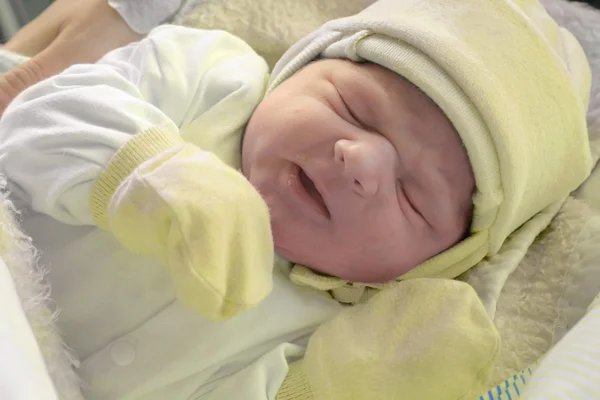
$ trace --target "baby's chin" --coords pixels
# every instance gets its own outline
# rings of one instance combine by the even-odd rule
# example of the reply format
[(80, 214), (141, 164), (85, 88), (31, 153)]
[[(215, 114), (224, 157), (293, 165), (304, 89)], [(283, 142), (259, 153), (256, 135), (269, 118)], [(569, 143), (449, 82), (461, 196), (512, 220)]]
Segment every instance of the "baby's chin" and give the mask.
[(275, 250), (277, 254), (292, 263), (302, 265), (321, 275), (337, 277), (346, 281), (370, 284), (382, 283), (393, 281), (405, 272), (413, 268), (409, 266), (401, 267), (397, 270), (397, 266), (372, 265), (368, 263), (357, 264), (354, 257), (348, 255), (351, 251), (329, 248), (325, 242), (316, 249), (312, 245), (304, 244), (301, 240), (295, 241), (290, 241), (290, 236), (282, 237), (278, 237), (276, 229), (273, 229), (274, 236)]

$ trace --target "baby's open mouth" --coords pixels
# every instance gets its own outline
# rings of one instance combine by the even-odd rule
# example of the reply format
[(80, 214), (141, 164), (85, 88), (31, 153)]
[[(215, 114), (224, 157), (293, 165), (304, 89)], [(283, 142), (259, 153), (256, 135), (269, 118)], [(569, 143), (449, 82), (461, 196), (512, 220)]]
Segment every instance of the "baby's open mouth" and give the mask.
[(324, 216), (330, 219), (330, 214), (326, 204), (321, 194), (312, 180), (305, 172), (302, 168), (299, 168), (299, 178), (304, 188), (311, 198), (314, 200)]

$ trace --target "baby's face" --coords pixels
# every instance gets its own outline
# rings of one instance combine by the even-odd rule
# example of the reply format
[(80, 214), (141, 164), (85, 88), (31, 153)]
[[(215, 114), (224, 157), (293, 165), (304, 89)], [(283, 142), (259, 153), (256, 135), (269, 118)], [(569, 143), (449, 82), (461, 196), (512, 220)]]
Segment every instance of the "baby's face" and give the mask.
[(343, 60), (321, 60), (308, 65), (273, 91), (257, 108), (246, 129), (242, 155), (244, 173), (265, 199), (270, 209), (275, 246), (278, 253), (291, 261), (304, 264), (317, 271), (347, 280), (369, 283), (388, 281), (397, 277), (459, 241), (470, 225), (474, 179), (466, 153), (451, 123), (437, 106), (418, 89), (391, 71), (374, 64), (358, 64)]

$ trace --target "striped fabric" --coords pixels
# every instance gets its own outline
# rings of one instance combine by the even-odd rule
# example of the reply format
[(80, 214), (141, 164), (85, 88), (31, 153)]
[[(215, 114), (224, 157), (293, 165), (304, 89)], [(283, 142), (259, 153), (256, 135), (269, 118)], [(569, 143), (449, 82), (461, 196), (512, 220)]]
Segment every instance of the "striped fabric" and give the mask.
[(533, 371), (533, 367), (526, 370), (492, 389), (487, 393), (479, 397), (479, 400), (513, 400), (517, 399), (530, 400), (587, 400), (600, 399), (600, 294), (592, 304), (588, 313), (548, 354)]
[(522, 374), (515, 375), (501, 384), (490, 390), (485, 394), (479, 397), (479, 400), (511, 400), (520, 399), (521, 395), (532, 376), (532, 369), (528, 368), (521, 373)]

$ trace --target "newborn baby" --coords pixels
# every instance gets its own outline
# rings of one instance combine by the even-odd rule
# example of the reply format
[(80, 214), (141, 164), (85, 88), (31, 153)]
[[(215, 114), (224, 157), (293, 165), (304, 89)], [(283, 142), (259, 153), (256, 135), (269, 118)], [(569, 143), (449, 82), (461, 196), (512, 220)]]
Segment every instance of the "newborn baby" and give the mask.
[(465, 150), (452, 124), (436, 104), (415, 86), (391, 71), (372, 63), (353, 63), (346, 60), (332, 59), (311, 63), (274, 90), (256, 109), (245, 131), (242, 154), (243, 173), (259, 191), (269, 206), (276, 251), (287, 259), (308, 265), (317, 271), (349, 280), (370, 283), (392, 280), (457, 242), (467, 233), (471, 218), (474, 179)]
[[(309, 313), (290, 311), (285, 302), (273, 313), (264, 310), (260, 321), (244, 319), (214, 341), (218, 324), (187, 327), (201, 319), (176, 311), (148, 310), (137, 326), (111, 332), (108, 339), (144, 340), (146, 363), (130, 364), (117, 355), (122, 370), (105, 369), (105, 341), (87, 352), (87, 363), (97, 362), (98, 376), (87, 371), (101, 398), (123, 398), (113, 394), (123, 385), (139, 396), (146, 390), (157, 398), (190, 398), (210, 392), (211, 398), (235, 398), (213, 392), (216, 380), (244, 367), (244, 379), (223, 386), (260, 389), (260, 397), (332, 399), (365, 398), (398, 399), (474, 398), (482, 392), (498, 349), (498, 336), (478, 297), (466, 283), (441, 278), (456, 278), (485, 258), (495, 256), (507, 237), (540, 213), (558, 204), (586, 178), (592, 164), (584, 121), (591, 78), (583, 52), (572, 36), (554, 23), (536, 1), (474, 0), (469, 2), (380, 0), (357, 16), (330, 22), (292, 47), (269, 76), (265, 62), (243, 41), (225, 32), (162, 26), (139, 42), (110, 53), (96, 64), (75, 66), (23, 92), (7, 109), (0, 123), (0, 165), (14, 193), (37, 210), (67, 224), (94, 225), (105, 230), (130, 251), (157, 259), (169, 272), (180, 301), (211, 320), (226, 319), (260, 303), (270, 292), (274, 275), (329, 292), (340, 302), (353, 303), (349, 289), (384, 288), (361, 306), (346, 308), (312, 333), (304, 359), (292, 364), (290, 360), (303, 355), (281, 348), (247, 370), (243, 351), (261, 355), (259, 348), (288, 328), (271, 325), (283, 318), (308, 325), (282, 339), (290, 342), (313, 330)], [(273, 250), (297, 263), (288, 274), (273, 271)], [(235, 366), (215, 363), (205, 343), (234, 360)], [(94, 320), (93, 327), (116, 323), (117, 317)], [(132, 269), (119, 269), (103, 289)], [(306, 303), (325, 296), (306, 296), (296, 303)], [(176, 397), (158, 393), (169, 386)], [(122, 310), (105, 306), (110, 317)], [(123, 373), (133, 374), (130, 382), (120, 379)]]
[[(278, 87), (258, 105), (245, 130), (241, 155), (242, 171), (269, 207), (275, 250), (289, 260), (311, 266), (315, 271), (347, 280), (371, 283), (390, 281), (459, 241), (469, 230), (474, 180), (466, 152), (451, 122), (431, 99), (407, 80), (377, 64), (325, 58), (311, 63)], [(154, 169), (180, 150), (153, 154), (156, 143), (175, 140), (169, 134), (167, 140), (150, 129), (151, 140), (141, 127), (130, 144), (144, 148), (122, 152), (128, 159), (113, 161), (95, 185), (90, 177), (111, 161), (108, 153), (100, 166), (89, 152), (104, 153), (103, 144), (145, 118), (143, 125), (162, 125), (150, 113), (156, 113), (154, 99), (163, 103), (166, 115), (170, 109), (186, 116), (169, 131), (186, 130), (185, 119), (198, 118), (207, 102), (214, 102), (215, 89), (193, 92), (186, 111), (157, 97), (168, 90), (175, 99), (179, 91), (145, 83), (136, 74), (143, 74), (154, 46), (164, 53), (173, 41), (199, 46), (216, 32), (201, 32), (179, 27), (162, 27), (142, 42), (114, 52), (97, 65), (77, 66), (27, 91), (6, 111), (1, 129), (3, 166), (17, 193), (30, 198), (35, 208), (67, 223), (95, 223), (111, 231), (131, 250), (159, 258), (171, 269), (184, 301), (205, 315), (220, 318), (238, 313), (240, 305), (256, 304), (268, 291), (272, 251), (267, 213), (232, 170), (210, 179), (212, 164), (228, 169), (209, 153), (186, 160), (185, 150), (180, 164), (161, 179), (165, 186), (148, 192), (143, 171)], [(185, 71), (196, 71), (193, 59), (199, 56), (209, 58), (211, 54), (193, 53), (182, 46), (154, 62), (171, 62), (174, 74), (182, 67), (172, 61), (172, 52), (181, 56)], [(256, 97), (266, 71), (262, 61), (248, 48), (241, 48), (261, 72), (243, 77), (242, 85), (251, 85)], [(212, 85), (222, 91), (223, 101), (228, 99), (228, 85), (238, 84), (239, 76), (223, 84), (229, 72), (225, 69)], [(172, 218), (174, 226), (189, 224), (190, 234), (162, 232), (164, 220)], [(184, 216), (186, 206), (178, 205), (188, 198), (201, 215)], [(157, 202), (171, 202), (164, 209), (179, 209), (167, 218)], [(222, 40), (243, 47), (235, 38), (218, 32)], [(236, 206), (243, 215), (227, 226)], [(217, 298), (229, 289), (234, 293), (232, 301)], [(243, 192), (229, 192), (220, 181), (224, 181)], [(220, 189), (223, 202), (215, 201), (210, 194)], [(195, 172), (184, 164), (207, 163)], [(33, 110), (47, 100), (45, 115)], [(224, 44), (211, 50), (218, 54), (229, 50)], [(239, 278), (241, 270), (247, 270), (248, 283)], [(212, 238), (224, 234), (230, 236), (213, 242)], [(203, 86), (208, 78), (198, 73)], [(134, 162), (129, 171), (119, 169)], [(237, 277), (235, 290), (229, 281)], [(195, 282), (203, 280), (201, 291)], [(202, 204), (202, 197), (213, 203)]]
[[(294, 279), (318, 288), (321, 278), (375, 284), (413, 277), (456, 277), (485, 257), (496, 253), (506, 237), (524, 222), (577, 187), (591, 168), (583, 116), (586, 83), (575, 82), (555, 56), (569, 58), (569, 68), (589, 75), (583, 54), (574, 39), (563, 33), (566, 46), (550, 47), (525, 38), (512, 21), (506, 34), (540, 50), (535, 66), (559, 77), (550, 86), (533, 78), (541, 73), (516, 68), (528, 59), (521, 50), (490, 51), (498, 44), (490, 31), (464, 42), (460, 33), (435, 36), (420, 29), (438, 18), (438, 14), (418, 11), (408, 2), (379, 1), (354, 19), (331, 22), (293, 47), (277, 65), (265, 97), (266, 63), (238, 38), (221, 31), (201, 31), (171, 26), (158, 27), (140, 42), (112, 52), (95, 65), (78, 65), (24, 92), (7, 109), (0, 125), (0, 162), (15, 192), (30, 201), (34, 209), (69, 224), (94, 224), (110, 232), (129, 250), (159, 259), (170, 272), (181, 300), (209, 318), (224, 319), (260, 302), (270, 292), (274, 249), (290, 261), (308, 266), (315, 274), (298, 269)], [(523, 18), (509, 13), (503, 16), (491, 7), (482, 9), (482, 18)], [(536, 109), (556, 105), (556, 117), (542, 120)], [(450, 7), (442, 21), (461, 20), (463, 9)], [(424, 43), (410, 45), (403, 30), (414, 32)], [(543, 89), (544, 97), (527, 97)], [(547, 29), (558, 32), (550, 18)], [(445, 48), (452, 46), (453, 59)]]

